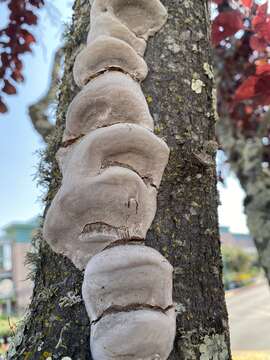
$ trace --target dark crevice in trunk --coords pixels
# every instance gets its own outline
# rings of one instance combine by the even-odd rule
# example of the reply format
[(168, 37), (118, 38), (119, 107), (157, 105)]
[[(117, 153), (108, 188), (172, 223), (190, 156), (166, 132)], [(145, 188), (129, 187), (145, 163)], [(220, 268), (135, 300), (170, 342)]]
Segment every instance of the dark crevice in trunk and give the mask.
[(158, 306), (154, 306), (147, 304), (131, 304), (127, 306), (112, 306), (104, 311), (102, 315), (95, 320), (94, 320), (90, 323), (93, 325), (97, 324), (100, 320), (106, 316), (119, 313), (135, 311), (146, 310), (151, 310), (161, 312), (165, 314), (174, 307), (173, 305), (169, 306), (168, 307), (164, 309)]

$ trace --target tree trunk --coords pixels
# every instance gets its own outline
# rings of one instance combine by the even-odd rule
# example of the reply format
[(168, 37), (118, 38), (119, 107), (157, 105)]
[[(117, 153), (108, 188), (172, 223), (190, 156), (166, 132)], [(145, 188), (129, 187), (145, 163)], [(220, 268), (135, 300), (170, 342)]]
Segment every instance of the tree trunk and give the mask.
[(218, 133), (220, 141), (228, 157), (230, 165), (238, 178), (242, 187), (246, 194), (244, 202), (244, 206), (247, 217), (247, 222), (250, 233), (254, 240), (258, 252), (260, 263), (264, 270), (270, 286), (270, 237), (269, 233), (270, 227), (270, 205), (269, 201), (270, 197), (270, 173), (269, 168), (263, 166), (264, 152), (269, 150), (264, 145), (262, 140), (264, 135), (269, 127), (270, 117), (267, 113), (258, 130), (256, 135), (249, 139), (243, 136), (239, 130), (235, 129), (230, 119), (224, 118), (219, 122)]
[[(174, 298), (177, 310), (177, 333), (174, 350), (169, 359), (188, 360), (230, 359), (228, 322), (222, 282), (222, 267), (218, 226), (217, 209), (218, 199), (216, 185), (215, 158), (216, 149), (211, 67), (212, 56), (209, 43), (209, 17), (207, 5), (208, 0), (194, 1), (164, 0), (163, 4), (168, 8), (169, 18), (167, 24), (157, 35), (149, 40), (146, 55), (146, 61), (149, 67), (149, 74), (142, 86), (155, 122), (155, 132), (166, 141), (171, 150), (171, 157), (159, 191), (157, 216), (146, 239), (147, 244), (161, 252), (174, 267)], [(28, 314), (17, 333), (9, 355), (9, 359), (60, 359), (65, 356), (75, 360), (91, 359), (89, 344), (89, 321), (81, 296), (81, 289), (83, 274), (73, 266), (67, 258), (54, 253), (39, 235), (36, 240), (36, 253), (31, 256), (35, 271), (34, 275), (35, 285), (33, 297)], [(41, 183), (48, 185), (48, 193), (45, 200), (47, 209), (61, 183), (61, 177), (55, 158), (55, 153), (60, 146), (67, 108), (78, 90), (73, 81), (72, 70), (75, 57), (79, 51), (80, 44), (85, 44), (89, 23), (89, 0), (75, 0), (73, 24), (68, 35), (65, 50), (65, 71), (60, 91), (57, 124), (57, 129), (44, 156), (41, 167)]]

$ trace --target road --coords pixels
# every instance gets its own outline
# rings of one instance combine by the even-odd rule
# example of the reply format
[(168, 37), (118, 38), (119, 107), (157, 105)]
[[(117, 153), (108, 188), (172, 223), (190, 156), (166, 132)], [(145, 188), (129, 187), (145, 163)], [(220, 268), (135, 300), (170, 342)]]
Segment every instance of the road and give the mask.
[(234, 291), (230, 293), (226, 296), (226, 300), (228, 308), (230, 325), (232, 350), (270, 350), (270, 291), (265, 281), (260, 284)]

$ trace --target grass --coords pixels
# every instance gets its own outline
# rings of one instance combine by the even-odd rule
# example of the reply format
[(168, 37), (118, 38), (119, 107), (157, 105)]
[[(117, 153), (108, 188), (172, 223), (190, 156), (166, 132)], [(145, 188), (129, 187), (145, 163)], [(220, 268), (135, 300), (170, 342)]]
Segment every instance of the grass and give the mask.
[(8, 336), (12, 335), (12, 332), (14, 332), (16, 328), (16, 325), (20, 319), (21, 318), (13, 316), (9, 317), (4, 315), (0, 315), (0, 337), (4, 336)]

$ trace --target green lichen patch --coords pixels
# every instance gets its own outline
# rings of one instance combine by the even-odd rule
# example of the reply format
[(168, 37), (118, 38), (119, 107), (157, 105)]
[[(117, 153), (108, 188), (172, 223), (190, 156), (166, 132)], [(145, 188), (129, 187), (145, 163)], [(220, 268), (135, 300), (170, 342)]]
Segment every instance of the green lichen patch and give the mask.
[(213, 79), (214, 79), (213, 67), (207, 63), (206, 62), (203, 64), (203, 68), (205, 73), (208, 77), (208, 78), (212, 80)]
[(202, 80), (194, 78), (193, 77), (191, 87), (193, 91), (197, 94), (201, 94), (203, 89), (205, 86), (205, 85)]
[(200, 360), (228, 360), (229, 358), (229, 354), (227, 346), (224, 335), (215, 334), (215, 335), (210, 336), (206, 335), (203, 341), (203, 342), (200, 346), (199, 351), (200, 349)]

